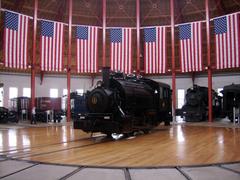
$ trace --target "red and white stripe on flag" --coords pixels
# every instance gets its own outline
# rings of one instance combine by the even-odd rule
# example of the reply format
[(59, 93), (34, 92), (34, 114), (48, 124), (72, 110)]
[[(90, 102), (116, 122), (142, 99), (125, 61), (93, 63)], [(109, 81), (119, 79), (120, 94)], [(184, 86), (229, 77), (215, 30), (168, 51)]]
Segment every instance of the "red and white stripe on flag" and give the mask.
[(24, 15), (14, 13), (6, 11), (5, 13), (5, 17), (4, 38), (4, 61), (5, 67), (21, 69), (27, 69), (27, 49), (28, 29), (29, 17), (28, 17)]
[(97, 65), (98, 57), (98, 53), (97, 55), (98, 49), (98, 27), (84, 26), (77, 26), (77, 31), (76, 35), (77, 41), (77, 72), (80, 73), (97, 73), (98, 71), (98, 63)]
[(240, 20), (240, 14), (233, 14), (221, 17), (214, 20), (215, 33), (215, 37), (216, 57), (216, 63), (217, 69), (235, 68), (239, 68), (240, 66), (240, 54), (239, 56), (240, 50)]
[(63, 34), (64, 28), (64, 24), (62, 23), (56, 22), (42, 21), (41, 28), (41, 35), (40, 39), (41, 49), (41, 71), (54, 71), (58, 72), (63, 70), (63, 55), (64, 49), (63, 51), (64, 43)]
[(145, 40), (144, 47), (144, 69), (146, 74), (156, 74), (165, 73), (166, 71), (166, 27), (164, 26), (159, 26), (161, 27), (145, 28), (144, 31), (144, 42)]
[(179, 29), (180, 47), (181, 71), (183, 72), (189, 72), (202, 71), (202, 32), (201, 34), (202, 23), (200, 22), (194, 22), (189, 24), (179, 25)]
[(132, 72), (132, 29), (130, 28), (115, 28), (117, 29), (112, 29), (110, 30), (111, 42), (111, 70), (116, 71), (120, 71), (128, 74)]

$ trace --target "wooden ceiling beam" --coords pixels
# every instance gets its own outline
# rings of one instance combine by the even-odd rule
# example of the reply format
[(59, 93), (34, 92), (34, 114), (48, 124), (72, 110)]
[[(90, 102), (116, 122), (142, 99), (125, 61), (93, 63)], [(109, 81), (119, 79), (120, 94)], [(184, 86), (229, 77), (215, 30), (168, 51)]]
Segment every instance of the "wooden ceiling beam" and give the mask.
[(64, 22), (64, 15), (66, 12), (67, 4), (66, 0), (61, 0), (63, 1), (59, 1), (61, 2), (58, 8), (57, 14), (55, 16), (55, 20), (60, 22)]
[(225, 7), (223, 2), (221, 1), (223, 0), (215, 0), (216, 6), (216, 8), (218, 12), (220, 15), (227, 14), (227, 10), (226, 7)]
[(14, 6), (15, 11), (20, 12), (23, 8), (23, 6), (25, 2), (25, 0), (15, 0), (15, 4), (14, 2), (15, 6), (15, 8)]
[(175, 1), (175, 5), (177, 12), (176, 11), (177, 18), (175, 19), (175, 23), (179, 23), (180, 21), (180, 23), (184, 22), (184, 18), (182, 14), (182, 10), (185, 8), (181, 6), (178, 0), (173, 0)]

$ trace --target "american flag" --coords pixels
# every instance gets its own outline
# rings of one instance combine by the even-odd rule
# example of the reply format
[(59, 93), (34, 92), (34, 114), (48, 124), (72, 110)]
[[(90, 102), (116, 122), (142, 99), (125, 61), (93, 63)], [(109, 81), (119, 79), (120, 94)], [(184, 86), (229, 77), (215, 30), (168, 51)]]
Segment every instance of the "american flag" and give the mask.
[(217, 69), (233, 68), (237, 68), (240, 67), (240, 58), (239, 53), (240, 53), (239, 49), (240, 43), (240, 14), (233, 14), (221, 17), (214, 20), (215, 35), (216, 53), (216, 61)]
[(76, 36), (77, 40), (77, 72), (80, 73), (97, 73), (98, 68), (97, 65), (98, 53), (97, 55), (98, 45), (98, 27), (97, 27), (77, 26)]
[(162, 26), (161, 27), (145, 28), (144, 31), (144, 55), (144, 60), (145, 66), (144, 64), (145, 73), (148, 74), (154, 74), (165, 73), (166, 71), (166, 27)]
[(132, 36), (132, 30), (129, 28), (115, 28), (117, 29), (112, 29), (110, 30), (111, 46), (111, 70), (116, 71), (120, 71), (126, 73), (131, 73), (132, 69), (131, 67), (132, 65), (132, 48), (131, 43), (132, 45), (132, 39), (131, 34)]
[(28, 17), (24, 15), (14, 13), (6, 11), (5, 13), (4, 26), (4, 59), (5, 67), (15, 68), (20, 69), (26, 69), (27, 67), (27, 49), (28, 29), (29, 17)]
[(63, 53), (64, 41), (63, 37), (64, 25), (63, 23), (56, 22), (42, 21), (41, 24), (41, 36), (40, 40), (41, 48), (41, 70), (44, 71), (62, 71), (63, 65)]
[(180, 44), (180, 48), (181, 58), (180, 56), (181, 62), (181, 71), (183, 72), (187, 72), (202, 71), (202, 35), (201, 31), (202, 23), (200, 22), (196, 22), (187, 24), (181, 25), (179, 25), (179, 34)]

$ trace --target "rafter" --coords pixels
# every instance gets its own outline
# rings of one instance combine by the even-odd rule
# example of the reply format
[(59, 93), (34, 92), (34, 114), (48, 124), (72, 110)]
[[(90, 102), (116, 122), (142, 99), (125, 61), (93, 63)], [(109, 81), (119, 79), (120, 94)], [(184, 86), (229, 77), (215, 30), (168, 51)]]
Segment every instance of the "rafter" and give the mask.
[(162, 13), (160, 9), (159, 7), (158, 9), (158, 3), (156, 2), (151, 1), (153, 0), (148, 0), (148, 1), (151, 6), (152, 7), (148, 10), (147, 15), (144, 16), (142, 22), (143, 23), (144, 23), (146, 19), (151, 18), (154, 16), (150, 16), (153, 10), (157, 10), (160, 14)]
[(64, 20), (64, 15), (66, 11), (67, 5), (67, 4), (66, 0), (59, 1), (61, 2), (59, 5), (57, 13), (55, 17), (55, 20), (58, 21), (63, 22)]
[(215, 2), (218, 13), (222, 15), (223, 14), (227, 14), (227, 11), (222, 1), (223, 0), (215, 0)]
[(25, 0), (15, 0), (15, 9), (14, 7), (15, 11), (20, 12), (22, 11), (24, 3), (25, 3)]
[(240, 2), (237, 0), (232, 0), (237, 4), (240, 8)]
[[(88, 3), (90, 2), (85, 0), (83, 1), (84, 5), (84, 9), (85, 8), (92, 14), (88, 16), (96, 19), (97, 19), (97, 21), (99, 24), (99, 26), (102, 22), (100, 18), (101, 17), (100, 14), (101, 13), (100, 8), (96, 8), (100, 5), (97, 3)], [(86, 17), (86, 15), (84, 14), (82, 15), (78, 15), (76, 16), (82, 17)], [(75, 16), (75, 14), (72, 15)]]
[(176, 22), (178, 22), (179, 19), (179, 22), (184, 22), (184, 18), (182, 14), (183, 9), (187, 6), (186, 5), (183, 7), (181, 6), (178, 0), (175, 0), (175, 5), (177, 8), (177, 12), (176, 13), (177, 17), (175, 21)]
[(117, 0), (115, 0), (113, 1), (117, 4), (118, 8), (115, 12), (113, 16), (106, 18), (110, 20), (106, 23), (110, 23), (113, 18), (111, 17), (116, 17), (116, 14), (120, 12), (121, 12), (127, 16), (122, 18), (126, 19), (130, 19), (134, 25), (135, 23), (135, 17), (128, 16), (130, 15), (125, 11), (124, 7), (126, 6), (126, 2), (128, 1), (125, 1), (120, 4), (121, 3)]

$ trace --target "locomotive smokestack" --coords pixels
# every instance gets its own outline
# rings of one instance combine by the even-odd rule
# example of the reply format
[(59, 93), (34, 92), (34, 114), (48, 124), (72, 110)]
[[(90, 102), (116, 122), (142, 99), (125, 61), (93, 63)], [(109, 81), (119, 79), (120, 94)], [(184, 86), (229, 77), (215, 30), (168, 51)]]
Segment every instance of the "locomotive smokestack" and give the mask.
[(103, 84), (105, 88), (109, 88), (109, 84), (110, 72), (110, 67), (103, 67), (102, 70), (102, 76)]

